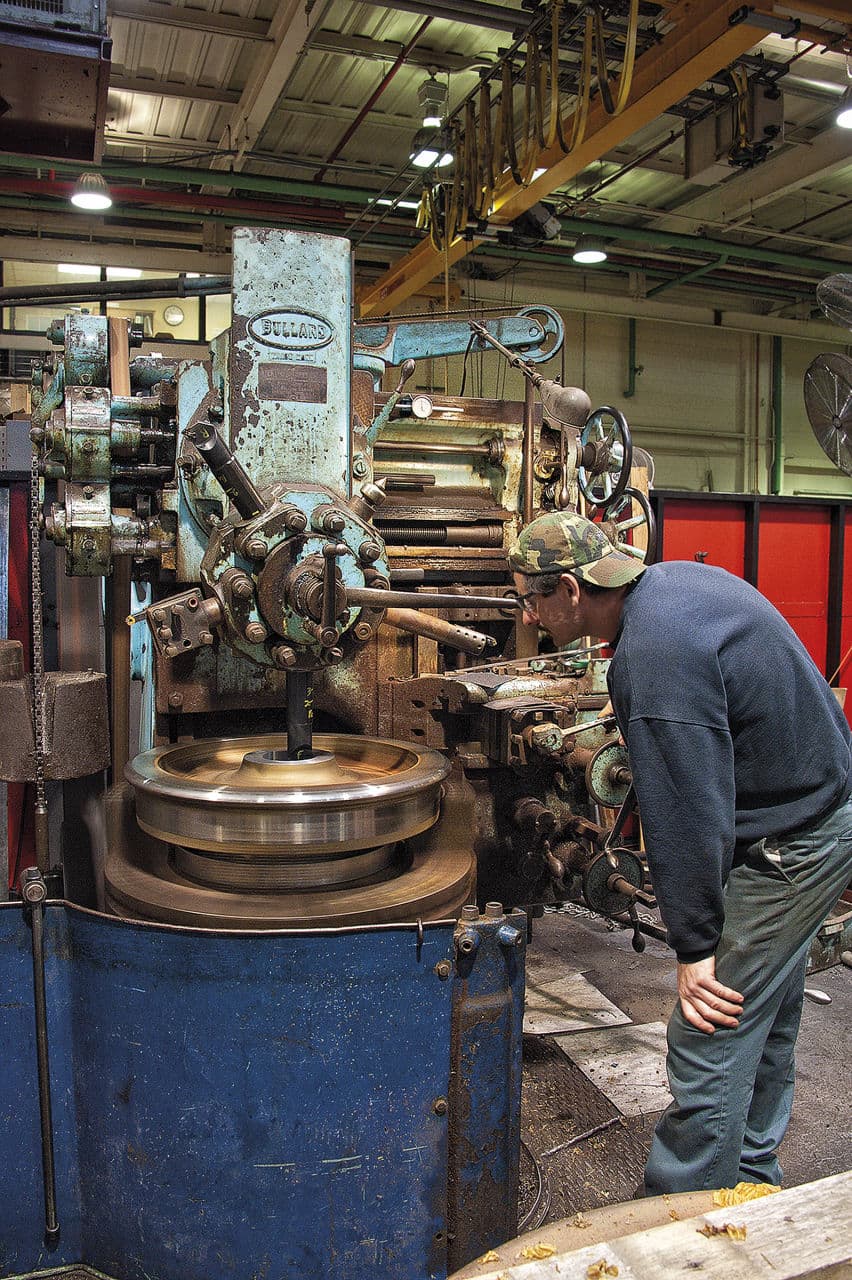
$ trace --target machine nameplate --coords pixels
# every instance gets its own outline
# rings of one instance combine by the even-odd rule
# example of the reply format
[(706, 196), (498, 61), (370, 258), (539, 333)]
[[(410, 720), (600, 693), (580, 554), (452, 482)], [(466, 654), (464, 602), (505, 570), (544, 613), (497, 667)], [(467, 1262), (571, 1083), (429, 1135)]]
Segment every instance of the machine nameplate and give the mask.
[(313, 313), (297, 310), (285, 310), (271, 309), (253, 316), (247, 323), (248, 334), (262, 345), (292, 351), (316, 350), (328, 345), (334, 336), (334, 328), (328, 321)]
[(299, 364), (265, 363), (258, 366), (258, 395), (264, 399), (304, 403), (323, 404), (327, 403), (327, 368)]

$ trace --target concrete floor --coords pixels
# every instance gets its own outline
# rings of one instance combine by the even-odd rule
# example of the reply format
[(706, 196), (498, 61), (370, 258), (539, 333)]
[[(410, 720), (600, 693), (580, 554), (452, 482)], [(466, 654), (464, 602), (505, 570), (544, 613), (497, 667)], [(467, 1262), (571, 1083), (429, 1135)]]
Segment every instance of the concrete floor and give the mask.
[[(572, 972), (580, 974), (617, 1009), (590, 1015), (599, 1022), (625, 1013), (631, 1022), (627, 1026), (603, 1025), (566, 1034), (524, 1035), (520, 1217), (531, 1227), (604, 1205), (630, 1199), (639, 1182), (657, 1115), (665, 1104), (662, 1029), (674, 1004), (676, 991), (673, 953), (663, 944), (648, 938), (645, 953), (638, 955), (632, 950), (629, 931), (613, 930), (603, 919), (559, 912), (534, 921), (528, 960), (528, 986), (540, 989)], [(831, 1004), (818, 1004), (806, 999), (797, 1051), (797, 1088), (791, 1124), (780, 1153), (788, 1187), (852, 1168), (852, 970), (837, 966), (809, 975), (807, 985), (831, 996)], [(649, 1046), (645, 1065), (630, 1051), (630, 1043)]]

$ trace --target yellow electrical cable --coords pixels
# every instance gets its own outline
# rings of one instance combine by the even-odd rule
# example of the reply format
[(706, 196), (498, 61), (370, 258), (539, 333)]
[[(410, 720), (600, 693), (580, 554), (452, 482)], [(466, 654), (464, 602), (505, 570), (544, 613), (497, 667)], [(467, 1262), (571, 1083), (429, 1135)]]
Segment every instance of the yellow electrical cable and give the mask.
[(606, 44), (601, 8), (595, 7), (594, 14), (597, 75), (602, 104), (609, 115), (619, 115), (626, 104), (632, 85), (638, 29), (638, 0), (631, 0), (626, 37), (618, 90), (614, 101), (606, 61)]
[(549, 71), (550, 87), (548, 125), (544, 146), (549, 150), (557, 141), (563, 152), (567, 151), (561, 125), (559, 78), (559, 37), (561, 13), (563, 0), (554, 0), (552, 7), (551, 26), (550, 67)]
[(511, 73), (511, 68), (508, 59), (503, 63), (502, 75), (501, 114), (503, 134), (506, 145), (506, 155), (514, 182), (518, 185), (522, 184), (515, 139), (513, 102), (514, 94)]
[(566, 148), (570, 154), (583, 140), (587, 124), (591, 90), (591, 71), (594, 25), (593, 14), (587, 10), (585, 18), (583, 52), (580, 71), (580, 81), (578, 85), (577, 100), (572, 118), (571, 135)]

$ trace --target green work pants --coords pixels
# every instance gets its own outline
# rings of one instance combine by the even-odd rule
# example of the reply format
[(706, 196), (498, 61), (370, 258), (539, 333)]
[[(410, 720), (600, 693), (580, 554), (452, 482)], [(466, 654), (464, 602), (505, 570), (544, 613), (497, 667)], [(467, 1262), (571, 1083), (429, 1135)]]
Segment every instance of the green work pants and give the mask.
[(667, 1070), (673, 1101), (656, 1126), (645, 1174), (646, 1194), (730, 1187), (741, 1181), (780, 1184), (782, 1173), (776, 1153), (789, 1121), (793, 1093), (794, 1051), (802, 1009), (806, 965), (813, 936), (852, 878), (852, 797), (819, 822), (788, 836), (761, 840), (748, 848), (745, 861), (732, 869), (725, 891), (725, 922), (716, 955), (716, 978), (745, 996), (743, 1012), (737, 1029), (717, 1028), (713, 1034), (702, 1033), (685, 1021), (678, 1004), (668, 1026)]

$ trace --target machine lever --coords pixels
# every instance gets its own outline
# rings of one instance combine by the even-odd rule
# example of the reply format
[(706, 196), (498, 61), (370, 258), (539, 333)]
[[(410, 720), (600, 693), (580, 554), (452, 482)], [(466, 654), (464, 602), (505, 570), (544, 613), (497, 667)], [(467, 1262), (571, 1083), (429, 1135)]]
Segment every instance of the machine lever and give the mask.
[(603, 851), (608, 861), (614, 870), (618, 870), (617, 854), (613, 851), (628, 820), (631, 815), (636, 803), (636, 795), (635, 788), (632, 783), (619, 809), (612, 827), (609, 831), (603, 846)]
[(638, 953), (644, 952), (646, 945), (645, 940), (642, 934), (635, 904), (631, 904), (627, 911), (630, 918), (633, 932), (631, 942), (633, 949)]
[(323, 575), (322, 598), (321, 643), (326, 647), (330, 647), (337, 642), (336, 619), (336, 558), (349, 552), (346, 544), (334, 542), (323, 545)]
[(44, 903), (47, 896), (47, 889), (44, 878), (38, 869), (31, 867), (23, 872), (21, 891), (24, 904), (29, 908), (32, 940), (33, 983), (42, 1159), (45, 1229), (45, 1244), (48, 1249), (55, 1248), (59, 1241), (60, 1229), (57, 1214), (54, 1148), (50, 1083), (44, 951)]
[(264, 508), (263, 500), (249, 477), (229, 447), (211, 422), (201, 421), (187, 428), (185, 435), (190, 440), (237, 509), (242, 519), (247, 520), (259, 514)]

